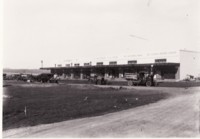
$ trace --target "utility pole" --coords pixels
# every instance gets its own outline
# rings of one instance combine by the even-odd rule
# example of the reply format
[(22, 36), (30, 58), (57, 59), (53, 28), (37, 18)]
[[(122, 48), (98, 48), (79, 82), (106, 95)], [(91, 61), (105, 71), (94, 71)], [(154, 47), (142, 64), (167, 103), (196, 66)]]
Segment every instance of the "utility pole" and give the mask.
[(41, 60), (41, 68), (43, 68), (43, 60)]

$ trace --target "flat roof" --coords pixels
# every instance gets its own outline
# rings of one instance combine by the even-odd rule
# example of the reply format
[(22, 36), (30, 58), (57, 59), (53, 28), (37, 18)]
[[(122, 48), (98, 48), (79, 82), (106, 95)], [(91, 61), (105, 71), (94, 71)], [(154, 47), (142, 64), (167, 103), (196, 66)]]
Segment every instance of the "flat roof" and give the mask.
[(146, 64), (129, 64), (113, 65), (99, 65), (83, 66), (79, 66), (75, 67), (77, 66), (69, 67), (44, 67), (39, 69), (43, 69), (46, 70), (57, 69), (78, 69), (83, 68), (81, 69), (90, 68), (115, 68), (113, 67), (119, 68), (134, 67), (144, 67), (153, 65), (156, 66), (178, 66), (181, 64), (179, 63), (150, 63)]

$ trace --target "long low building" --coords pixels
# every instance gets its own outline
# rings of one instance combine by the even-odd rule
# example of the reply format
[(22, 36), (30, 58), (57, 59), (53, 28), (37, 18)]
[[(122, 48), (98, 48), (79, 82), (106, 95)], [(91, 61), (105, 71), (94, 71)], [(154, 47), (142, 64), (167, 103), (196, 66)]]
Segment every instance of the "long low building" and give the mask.
[(89, 76), (93, 73), (96, 74), (100, 74), (106, 77), (123, 78), (125, 73), (132, 73), (142, 71), (146, 71), (150, 72), (150, 70), (153, 66), (154, 73), (160, 75), (164, 79), (171, 79), (180, 80), (184, 79), (189, 75), (196, 77), (200, 77), (200, 52), (184, 50), (178, 50), (180, 51), (163, 52), (139, 54), (136, 54), (120, 56), (104, 57), (87, 60), (88, 59), (74, 60), (70, 60), (63, 64), (57, 64), (57, 66), (51, 67), (45, 67), (40, 69), (51, 70), (51, 73), (61, 75), (65, 77), (73, 79), (74, 78), (78, 78), (83, 79)]

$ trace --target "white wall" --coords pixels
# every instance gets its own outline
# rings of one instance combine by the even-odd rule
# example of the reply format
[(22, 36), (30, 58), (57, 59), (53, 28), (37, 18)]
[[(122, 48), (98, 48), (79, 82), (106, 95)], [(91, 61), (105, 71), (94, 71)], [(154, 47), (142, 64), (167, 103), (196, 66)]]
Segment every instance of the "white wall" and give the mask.
[(186, 78), (187, 75), (191, 75), (195, 76), (195, 77), (200, 75), (200, 52), (189, 51), (185, 50), (180, 50), (180, 79), (182, 79)]
[[(171, 52), (162, 52), (152, 53), (134, 54), (130, 55), (112, 56), (102, 57), (90, 59), (87, 59), (73, 60), (67, 63), (81, 63), (80, 64), (80, 66), (83, 66), (83, 62), (84, 63), (91, 61), (92, 63), (92, 65), (96, 65), (97, 62), (103, 62), (104, 65), (109, 65), (109, 62), (112, 61), (117, 61), (117, 63), (118, 65), (123, 64), (128, 64), (126, 63), (130, 60), (137, 60), (138, 65), (139, 64), (143, 64), (154, 63), (155, 61), (155, 59), (167, 59), (167, 62), (176, 63), (180, 63), (180, 60), (179, 51), (173, 51)], [(65, 64), (62, 65), (65, 65), (66, 63)]]

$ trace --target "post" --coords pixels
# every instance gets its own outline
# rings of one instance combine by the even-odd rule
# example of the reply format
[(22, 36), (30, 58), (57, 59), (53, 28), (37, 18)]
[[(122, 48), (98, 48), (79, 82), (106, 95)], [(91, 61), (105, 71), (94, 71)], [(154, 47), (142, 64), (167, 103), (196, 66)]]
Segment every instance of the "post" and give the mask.
[(43, 68), (43, 60), (41, 60), (41, 68)]
[(121, 68), (118, 69), (119, 73), (119, 78), (123, 78), (123, 69)]
[(153, 74), (153, 69), (154, 65), (151, 65), (151, 69), (150, 74), (153, 75), (154, 73)]
[(80, 78), (82, 81), (83, 77), (83, 73), (80, 73)]
[(176, 80), (180, 80), (180, 66), (176, 66), (178, 67), (175, 67), (177, 71), (176, 70), (175, 78)]
[(105, 75), (104, 73), (104, 78), (108, 78), (109, 76), (109, 70), (105, 68), (104, 71)]
[(71, 79), (74, 79), (74, 73), (71, 73)]

